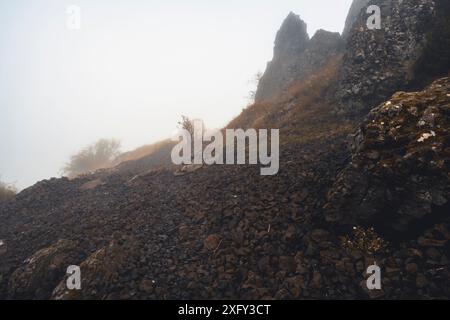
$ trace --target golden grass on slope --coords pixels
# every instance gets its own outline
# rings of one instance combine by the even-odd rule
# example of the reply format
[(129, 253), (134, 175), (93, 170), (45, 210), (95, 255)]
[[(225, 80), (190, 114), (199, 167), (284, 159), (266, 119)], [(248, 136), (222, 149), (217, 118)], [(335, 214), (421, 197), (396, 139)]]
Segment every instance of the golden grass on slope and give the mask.
[(171, 140), (167, 139), (153, 144), (143, 146), (129, 152), (126, 152), (120, 155), (115, 159), (114, 163), (115, 165), (128, 161), (138, 160), (142, 158), (158, 152), (159, 150), (172, 143)]
[(307, 142), (316, 139), (321, 139), (331, 135), (346, 133), (351, 132), (354, 128), (353, 124), (338, 116), (333, 112), (334, 91), (337, 80), (338, 72), (342, 59), (342, 55), (337, 55), (330, 58), (324, 66), (317, 72), (306, 79), (293, 83), (285, 93), (279, 97), (277, 101), (273, 102), (259, 103), (250, 106), (228, 124), (227, 128), (253, 128), (257, 129), (262, 128), (279, 128), (281, 131), (281, 143), (298, 142)]

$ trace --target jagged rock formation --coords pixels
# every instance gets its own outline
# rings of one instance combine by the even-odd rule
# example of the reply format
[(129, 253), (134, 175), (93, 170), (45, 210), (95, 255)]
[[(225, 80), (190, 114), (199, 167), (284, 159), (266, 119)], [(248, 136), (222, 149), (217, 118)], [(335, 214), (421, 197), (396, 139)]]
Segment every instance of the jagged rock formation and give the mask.
[(309, 39), (306, 23), (297, 15), (291, 12), (284, 21), (280, 29), (277, 33), (275, 41), (274, 54), (273, 60), (268, 63), (266, 70), (263, 76), (260, 80), (255, 97), (255, 101), (260, 101), (275, 97), (291, 80), (294, 73), (293, 69), (296, 62), (301, 53), (305, 50)]
[(442, 218), (441, 214), (449, 215), (450, 209), (450, 78), (445, 78), (435, 82), (422, 92), (414, 93), (398, 92), (391, 99), (372, 110), (353, 138), (351, 163), (340, 173), (329, 194), (326, 216), (327, 221), (340, 224), (355, 225), (359, 224), (376, 225), (382, 230), (410, 231)]
[(322, 30), (318, 30), (310, 40), (306, 49), (298, 60), (296, 66), (296, 70), (298, 70), (298, 76), (294, 80), (300, 80), (317, 71), (328, 62), (330, 58), (341, 52), (343, 43), (339, 33), (335, 33)]
[[(424, 72), (419, 72), (422, 63), (429, 60), (423, 58), (428, 48), (436, 45), (435, 41), (450, 41), (450, 33), (446, 32), (449, 28), (447, 22), (450, 14), (448, 1), (434, 0), (421, 0), (403, 1), (371, 0), (367, 5), (378, 5), (381, 9), (381, 30), (369, 30), (366, 25), (368, 15), (360, 14), (349, 32), (347, 41), (338, 94), (346, 112), (360, 114), (368, 111), (369, 106), (377, 105), (398, 90), (405, 90), (418, 83), (423, 86)], [(433, 70), (428, 70), (431, 78), (444, 75), (449, 71), (450, 65), (448, 59), (442, 57), (439, 65), (435, 66)], [(437, 39), (432, 35), (444, 31), (444, 39)], [(449, 45), (444, 45), (446, 49), (442, 49), (438, 56), (444, 57)], [(446, 18), (439, 19), (440, 15)]]
[(277, 34), (275, 42), (273, 61), (269, 62), (266, 70), (260, 81), (256, 94), (255, 101), (260, 102), (277, 98), (295, 81), (302, 80), (324, 65), (330, 58), (340, 52), (342, 48), (342, 41), (339, 33), (331, 33), (320, 29), (310, 40), (307, 31), (306, 23), (301, 20), (299, 16), (291, 12), (285, 20)]
[(368, 4), (369, 4), (370, 0), (353, 0), (352, 4), (349, 11), (348, 15), (346, 19), (345, 26), (342, 35), (343, 38), (346, 39), (353, 28), (354, 23), (357, 21), (359, 16), (364, 8), (367, 8)]
[(274, 58), (278, 60), (285, 59), (289, 60), (291, 58), (301, 53), (306, 49), (309, 38), (307, 31), (307, 26), (305, 22), (297, 15), (292, 12), (291, 11), (284, 21), (280, 29), (277, 33), (275, 41), (274, 54)]

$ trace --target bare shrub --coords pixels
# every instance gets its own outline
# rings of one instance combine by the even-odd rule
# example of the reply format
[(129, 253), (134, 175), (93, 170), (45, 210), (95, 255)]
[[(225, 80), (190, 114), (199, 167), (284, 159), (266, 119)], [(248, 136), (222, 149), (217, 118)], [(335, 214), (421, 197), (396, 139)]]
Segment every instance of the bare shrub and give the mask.
[(247, 98), (250, 104), (251, 105), (255, 103), (256, 95), (259, 84), (263, 76), (263, 73), (260, 71), (258, 71), (249, 82), (251, 84), (255, 86), (255, 88), (254, 90), (250, 90), (248, 95)]
[(182, 120), (178, 122), (178, 124), (180, 128), (185, 130), (189, 133), (192, 138), (194, 134), (194, 120), (191, 120), (189, 117), (182, 115)]
[[(195, 119), (191, 120), (189, 117), (182, 115), (182, 120), (178, 122), (178, 127), (183, 130), (185, 130), (189, 133), (191, 140), (191, 150), (194, 150), (195, 141), (195, 135), (202, 137), (203, 137), (204, 134), (206, 129), (203, 120), (199, 119)], [(191, 155), (192, 159), (194, 158), (194, 154), (192, 151)]]

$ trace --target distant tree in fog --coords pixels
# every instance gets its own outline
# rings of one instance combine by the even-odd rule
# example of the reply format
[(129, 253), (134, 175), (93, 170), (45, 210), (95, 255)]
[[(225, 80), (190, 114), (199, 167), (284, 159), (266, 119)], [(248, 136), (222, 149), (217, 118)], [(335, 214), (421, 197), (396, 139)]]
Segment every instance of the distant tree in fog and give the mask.
[(3, 201), (7, 200), (13, 197), (14, 197), (17, 192), (17, 190), (13, 185), (0, 181), (0, 202)]
[(114, 159), (120, 154), (120, 148), (121, 144), (120, 141), (114, 139), (106, 140), (108, 139), (103, 139), (83, 149), (76, 154), (70, 157), (70, 161), (66, 164), (62, 170), (64, 174), (70, 177), (75, 177), (84, 174), (92, 172), (99, 169), (110, 167), (113, 163)]

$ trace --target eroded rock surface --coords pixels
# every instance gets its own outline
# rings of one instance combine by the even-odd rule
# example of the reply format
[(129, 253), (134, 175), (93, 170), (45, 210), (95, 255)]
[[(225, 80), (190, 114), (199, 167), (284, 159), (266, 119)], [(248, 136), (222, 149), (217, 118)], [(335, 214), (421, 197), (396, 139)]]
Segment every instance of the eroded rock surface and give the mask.
[(48, 299), (55, 285), (64, 275), (68, 266), (78, 262), (80, 258), (76, 242), (68, 240), (60, 240), (51, 246), (38, 251), (30, 257), (26, 259), (23, 263), (11, 276), (9, 283), (8, 293), (9, 297), (17, 299)]
[(447, 75), (450, 65), (449, 60), (443, 57), (448, 56), (448, 44), (450, 40), (449, 20), (450, 8), (448, 1), (438, 0), (423, 0), (403, 1), (371, 0), (366, 5), (378, 5), (381, 9), (381, 29), (369, 30), (366, 25), (369, 15), (364, 12), (360, 13), (348, 32), (338, 95), (347, 113), (354, 114), (368, 113), (370, 106), (379, 104), (397, 91), (412, 89), (417, 84), (421, 87), (424, 79)]
[(340, 173), (329, 194), (328, 210), (326, 217), (329, 222), (349, 224), (376, 224), (386, 229), (392, 228), (399, 231), (406, 231), (418, 224), (440, 218), (441, 214), (448, 215), (450, 202), (450, 130), (450, 78), (445, 78), (435, 82), (422, 92), (398, 92), (388, 101), (373, 109), (353, 138), (352, 147), (352, 162)]
[(334, 33), (323, 30), (317, 31), (315, 35), (310, 39), (307, 31), (307, 24), (298, 16), (291, 12), (285, 20), (277, 34), (274, 50), (274, 56), (272, 61), (268, 63), (267, 68), (259, 83), (255, 98), (256, 102), (261, 102), (275, 99), (281, 95), (296, 81), (301, 81), (325, 65), (331, 57), (341, 52), (343, 43), (339, 33)]
[(353, 1), (346, 19), (345, 26), (342, 35), (345, 40), (348, 36), (352, 29), (354, 24), (358, 19), (361, 12), (368, 7), (370, 0), (353, 0)]

